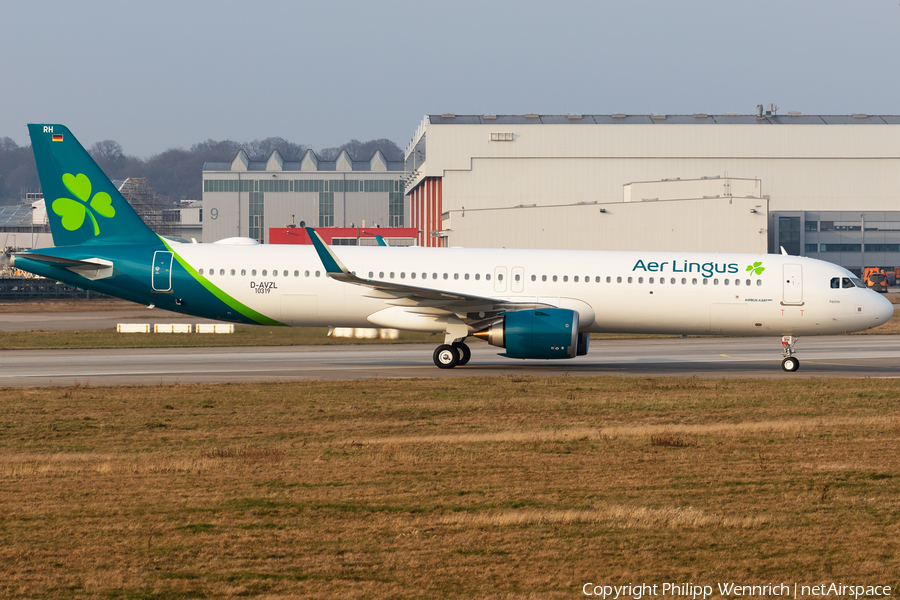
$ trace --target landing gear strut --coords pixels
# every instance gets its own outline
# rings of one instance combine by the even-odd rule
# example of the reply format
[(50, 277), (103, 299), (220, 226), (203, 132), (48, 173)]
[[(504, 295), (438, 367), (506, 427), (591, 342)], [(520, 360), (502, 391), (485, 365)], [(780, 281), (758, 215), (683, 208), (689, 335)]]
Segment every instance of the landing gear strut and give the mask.
[(794, 351), (793, 347), (800, 337), (794, 336), (782, 336), (782, 352), (784, 357), (782, 363), (783, 370), (787, 372), (794, 372), (798, 370), (800, 366), (800, 362), (794, 355)]

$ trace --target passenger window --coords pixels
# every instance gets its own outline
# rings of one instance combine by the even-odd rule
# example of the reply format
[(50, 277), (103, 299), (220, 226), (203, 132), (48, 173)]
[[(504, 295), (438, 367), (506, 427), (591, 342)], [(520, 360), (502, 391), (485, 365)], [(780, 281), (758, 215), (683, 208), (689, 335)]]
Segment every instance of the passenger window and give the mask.
[[(600, 276), (597, 276), (596, 279), (596, 283), (600, 283), (601, 281), (601, 280)], [(609, 277), (607, 277), (607, 283), (609, 283)]]
[(555, 274), (553, 277), (552, 275), (552, 280), (553, 282), (557, 282), (558, 278)]
[(542, 282), (546, 282), (547, 281), (547, 277), (546, 275), (542, 275)]
[(688, 284), (687, 283), (687, 279), (686, 278), (682, 278), (681, 280), (681, 284), (684, 285)]
[(709, 284), (709, 280), (705, 278), (703, 280), (703, 285), (707, 285)]
[(368, 276), (370, 279), (374, 277), (374, 273), (370, 271), (368, 274)]
[(751, 281), (752, 280), (748, 279), (745, 281), (745, 285), (749, 286), (751, 285)]
[(219, 273), (222, 277), (223, 276), (225, 275), (225, 271), (224, 269), (220, 269)]
[[(379, 272), (379, 279), (383, 279), (384, 277), (384, 272)], [(393, 275), (392, 276), (393, 278)]]
[(532, 275), (531, 277), (531, 281), (534, 282), (536, 281), (536, 275)]
[(447, 280), (449, 276), (447, 275), (449, 274), (445, 273), (443, 275), (443, 279), (446, 280)]
[(491, 279), (491, 275), (490, 274), (486, 274), (485, 277), (486, 280), (490, 280)]
[(730, 280), (726, 278), (724, 281), (724, 285), (729, 285), (730, 281)]
[(563, 276), (563, 282), (568, 282), (568, 276)]
[(277, 277), (278, 275), (278, 270), (276, 269), (277, 270), (273, 270), (272, 275), (273, 277)]
[(579, 276), (574, 276), (572, 281), (576, 283), (579, 282)]
[[(299, 270), (295, 270), (294, 273), (294, 277), (299, 277)], [(370, 275), (371, 277), (371, 274)]]
[(257, 274), (257, 272), (254, 268), (251, 272), (251, 276), (256, 276)]
[(655, 278), (651, 277), (648, 279), (648, 283), (652, 284), (654, 283), (654, 279)]
[(618, 277), (617, 278), (617, 283), (622, 283), (622, 277), (620, 276)]
[(757, 286), (762, 286), (762, 281), (761, 279), (757, 279), (756, 282)]
[(467, 272), (465, 275), (464, 273), (464, 280), (469, 280), (470, 276)]
[[(410, 275), (411, 279), (415, 279), (416, 277), (416, 273), (412, 271)], [(401, 272), (401, 277), (402, 279), (403, 275)]]
[(735, 284), (736, 286), (740, 286), (741, 282), (740, 283), (740, 279), (735, 279)]
[(675, 278), (671, 278), (670, 280), (670, 284), (674, 285), (676, 283), (676, 279)]
[(641, 284), (642, 284), (644, 280), (643, 281), (643, 277), (639, 277), (638, 279), (638, 283)]
[(247, 270), (243, 269), (241, 271), (241, 276), (246, 276), (246, 271)]
[[(283, 271), (283, 276), (286, 277), (289, 275), (288, 269)], [(355, 276), (355, 273), (354, 274)]]
[(475, 276), (475, 281), (480, 280), (480, 274), (476, 273)]
[(262, 270), (261, 274), (264, 278), (267, 274), (267, 270)]
[(391, 280), (392, 279), (395, 277), (395, 273), (394, 272), (390, 272), (389, 276)]
[(627, 281), (629, 284), (633, 282), (633, 278), (628, 276)]
[(230, 275), (233, 276), (237, 273), (236, 272), (235, 269), (231, 269), (230, 271)]
[(502, 274), (498, 274), (498, 281), (502, 281), (503, 280), (503, 276)]
[[(661, 277), (659, 281), (660, 284), (665, 284), (666, 281), (664, 277)], [(652, 277), (651, 279), (651, 284), (652, 282)]]
[(307, 277), (311, 276), (310, 275), (310, 271), (309, 270), (305, 270), (304, 272), (304, 276)]
[(204, 271), (201, 267), (198, 272), (201, 277), (204, 273)]
[(454, 273), (454, 277), (453, 275), (454, 280), (458, 280), (459, 279), (459, 275), (458, 273)]
[(403, 279), (405, 279), (405, 272), (401, 272), (400, 274), (400, 278)]
[(320, 271), (318, 270), (316, 271), (315, 272), (315, 277), (320, 277)]
[(422, 273), (422, 274), (421, 278), (423, 279), (427, 279), (427, 273)]
[(606, 283), (611, 283), (611, 278), (612, 277), (608, 276), (606, 278)]
[(714, 286), (719, 284), (719, 281), (716, 277), (713, 281)]

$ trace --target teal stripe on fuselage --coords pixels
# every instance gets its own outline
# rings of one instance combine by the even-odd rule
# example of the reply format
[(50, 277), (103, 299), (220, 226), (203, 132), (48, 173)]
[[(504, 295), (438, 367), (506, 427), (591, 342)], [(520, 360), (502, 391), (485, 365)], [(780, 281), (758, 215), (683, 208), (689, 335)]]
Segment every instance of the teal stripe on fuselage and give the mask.
[[(158, 308), (200, 317), (238, 323), (276, 325), (280, 323), (246, 307), (220, 290), (218, 296), (183, 266), (180, 259), (173, 261), (171, 271), (171, 292), (157, 292), (152, 290), (152, 271), (154, 253), (168, 250), (163, 244), (148, 246), (94, 244), (83, 244), (79, 246), (42, 249), (34, 253), (76, 260), (95, 258), (107, 260), (114, 264), (113, 275), (107, 278), (90, 280), (70, 270), (29, 259), (28, 252), (17, 254), (15, 258), (16, 267), (55, 280), (80, 288), (94, 291), (145, 305), (153, 304)], [(223, 300), (220, 295), (231, 301)]]

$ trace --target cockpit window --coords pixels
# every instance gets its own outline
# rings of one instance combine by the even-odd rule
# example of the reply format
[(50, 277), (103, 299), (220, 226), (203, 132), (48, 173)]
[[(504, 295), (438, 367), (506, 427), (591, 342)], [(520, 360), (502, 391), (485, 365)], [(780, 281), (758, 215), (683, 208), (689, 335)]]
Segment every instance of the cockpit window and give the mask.
[(856, 287), (861, 288), (866, 288), (865, 284), (858, 279), (845, 277), (841, 278), (835, 277), (830, 280), (830, 287), (833, 289), (837, 289), (842, 288), (847, 289)]

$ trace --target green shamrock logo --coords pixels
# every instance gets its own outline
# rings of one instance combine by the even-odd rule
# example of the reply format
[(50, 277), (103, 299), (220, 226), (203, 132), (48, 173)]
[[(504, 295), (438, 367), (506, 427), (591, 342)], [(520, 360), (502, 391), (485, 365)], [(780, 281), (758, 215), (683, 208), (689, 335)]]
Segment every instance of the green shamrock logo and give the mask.
[(53, 201), (52, 210), (61, 217), (64, 228), (70, 231), (74, 231), (80, 228), (84, 223), (86, 216), (90, 216), (93, 223), (95, 236), (99, 236), (99, 225), (93, 213), (94, 210), (103, 217), (110, 218), (115, 217), (115, 211), (111, 204), (111, 196), (105, 192), (99, 192), (91, 198), (92, 185), (88, 177), (83, 174), (73, 175), (69, 173), (65, 173), (62, 178), (63, 184), (78, 200), (67, 198), (59, 198)]
[(746, 267), (746, 271), (754, 273), (758, 275), (762, 274), (765, 270), (765, 267), (762, 267), (762, 262), (754, 262), (753, 264)]

